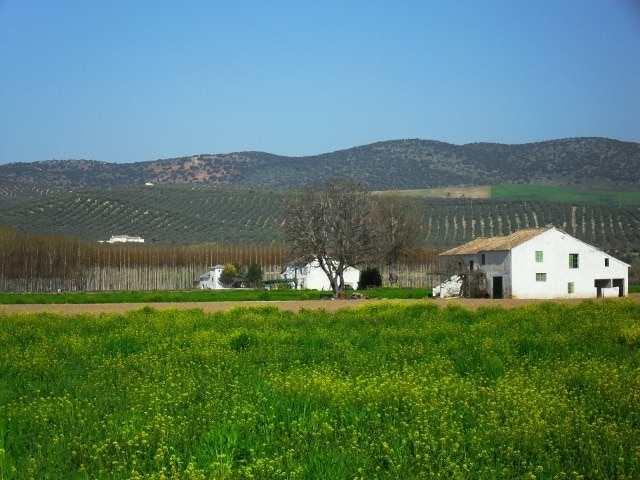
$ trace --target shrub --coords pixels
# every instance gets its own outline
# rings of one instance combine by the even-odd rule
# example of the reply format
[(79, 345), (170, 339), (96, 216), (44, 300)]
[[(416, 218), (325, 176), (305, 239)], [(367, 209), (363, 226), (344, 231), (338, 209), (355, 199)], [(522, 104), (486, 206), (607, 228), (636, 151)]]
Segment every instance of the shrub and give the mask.
[(234, 282), (237, 274), (237, 270), (235, 266), (231, 263), (226, 263), (220, 276), (219, 280), (222, 285), (226, 287), (230, 287)]
[(380, 287), (382, 284), (382, 277), (378, 268), (374, 267), (369, 267), (361, 271), (359, 284), (360, 288), (365, 288)]
[(257, 263), (253, 262), (248, 268), (247, 281), (250, 287), (255, 288), (259, 287), (262, 281), (263, 275), (261, 266)]

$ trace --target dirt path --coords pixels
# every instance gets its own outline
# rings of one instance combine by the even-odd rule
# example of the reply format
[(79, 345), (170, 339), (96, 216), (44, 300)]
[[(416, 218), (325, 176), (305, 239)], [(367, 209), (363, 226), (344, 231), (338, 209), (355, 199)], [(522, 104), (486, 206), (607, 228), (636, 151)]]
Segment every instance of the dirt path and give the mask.
[[(26, 304), (0, 305), (0, 313), (35, 313), (44, 311), (64, 314), (85, 313), (97, 315), (104, 313), (125, 313), (126, 311), (140, 309), (147, 306), (156, 309), (201, 309), (206, 312), (213, 312), (224, 311), (236, 306), (251, 307), (275, 306), (283, 310), (298, 312), (302, 309), (308, 309), (313, 310), (322, 309), (329, 312), (387, 301), (403, 303), (430, 303), (440, 306), (455, 304), (473, 310), (485, 306), (499, 306), (505, 308), (511, 308), (535, 303), (539, 303), (552, 300), (520, 300), (510, 299), (506, 300), (478, 299), (456, 299), (390, 300), (369, 299), (371, 300), (341, 300), (275, 301), (219, 302), (138, 303), (82, 304)], [(553, 302), (577, 304), (586, 299), (561, 299)], [(630, 294), (629, 298), (636, 302), (640, 303), (640, 294)], [(602, 299), (590, 299), (594, 301), (602, 301)]]

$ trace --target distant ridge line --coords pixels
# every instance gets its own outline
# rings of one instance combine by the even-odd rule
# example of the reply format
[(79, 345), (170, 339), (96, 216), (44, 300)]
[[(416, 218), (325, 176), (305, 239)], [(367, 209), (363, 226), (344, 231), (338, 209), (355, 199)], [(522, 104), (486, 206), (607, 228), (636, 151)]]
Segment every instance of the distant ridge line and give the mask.
[(34, 186), (40, 189), (50, 189), (136, 185), (148, 183), (253, 185), (268, 188), (297, 188), (303, 185), (319, 183), (332, 176), (343, 175), (362, 182), (371, 190), (404, 190), (516, 183), (582, 188), (613, 189), (640, 189), (640, 143), (595, 137), (577, 137), (520, 144), (506, 144), (479, 142), (457, 145), (435, 140), (409, 139), (383, 141), (311, 156), (291, 157), (256, 151), (237, 152), (224, 154), (200, 154), (181, 157), (129, 163), (117, 163), (80, 159), (0, 164), (0, 187), (3, 191)]

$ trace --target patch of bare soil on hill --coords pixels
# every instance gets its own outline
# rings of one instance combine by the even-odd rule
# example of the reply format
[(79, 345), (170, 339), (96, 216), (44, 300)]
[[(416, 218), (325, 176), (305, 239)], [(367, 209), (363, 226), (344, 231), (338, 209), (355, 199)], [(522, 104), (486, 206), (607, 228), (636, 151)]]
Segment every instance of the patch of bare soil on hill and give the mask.
[(378, 195), (396, 194), (400, 195), (421, 198), (469, 198), (486, 199), (491, 198), (491, 186), (472, 186), (470, 187), (452, 187), (428, 189), (395, 190), (381, 191), (371, 192)]
[[(98, 315), (104, 313), (122, 313), (147, 307), (155, 309), (200, 309), (206, 312), (214, 312), (225, 311), (234, 307), (259, 307), (274, 306), (280, 309), (297, 312), (304, 309), (311, 310), (323, 310), (331, 312), (346, 308), (351, 308), (385, 302), (432, 304), (443, 307), (453, 304), (472, 310), (482, 307), (492, 307), (513, 308), (538, 303), (548, 302), (578, 304), (584, 301), (602, 301), (606, 300), (617, 301), (617, 298), (609, 299), (595, 299), (526, 300), (520, 299), (449, 299), (395, 300), (366, 299), (348, 300), (272, 301), (224, 302), (189, 302), (167, 303), (137, 303), (105, 304), (40, 304), (30, 305), (24, 304), (0, 305), (0, 313), (29, 313), (48, 312), (64, 314), (75, 314), (84, 313)], [(640, 294), (630, 294), (628, 298), (640, 304)]]

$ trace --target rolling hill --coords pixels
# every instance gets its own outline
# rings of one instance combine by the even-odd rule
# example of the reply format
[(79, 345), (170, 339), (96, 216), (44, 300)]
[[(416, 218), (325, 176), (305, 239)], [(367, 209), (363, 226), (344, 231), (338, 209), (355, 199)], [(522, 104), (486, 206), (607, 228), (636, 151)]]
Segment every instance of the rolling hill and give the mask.
[(425, 244), (441, 247), (455, 246), (478, 236), (505, 235), (518, 229), (552, 224), (585, 241), (611, 252), (640, 252), (640, 149), (640, 144), (599, 138), (575, 138), (521, 145), (473, 144), (459, 146), (427, 140), (395, 140), (309, 157), (292, 158), (257, 152), (195, 156), (126, 164), (107, 163), (89, 160), (58, 160), (0, 165), (0, 225), (12, 225), (25, 234), (52, 234), (72, 236), (94, 241), (109, 239), (111, 235), (140, 235), (148, 241), (187, 243), (268, 243), (280, 241), (278, 227), (283, 221), (283, 202), (288, 189), (319, 182), (333, 175), (344, 175), (362, 181), (374, 192), (397, 190), (416, 199), (422, 206)]
[(12, 163), (0, 165), (0, 196), (30, 196), (49, 193), (53, 190), (89, 187), (108, 187), (146, 184), (210, 184), (249, 185), (267, 188), (297, 188), (303, 185), (321, 182), (334, 175), (343, 175), (361, 181), (371, 190), (400, 190), (500, 184), (531, 184), (583, 188), (640, 190), (640, 144), (601, 138), (570, 138), (518, 145), (479, 143), (456, 145), (428, 140), (397, 140), (381, 142), (314, 156), (288, 157), (261, 152), (245, 152), (226, 154), (206, 154), (134, 163), (110, 163), (91, 160), (54, 160), (26, 163)]

